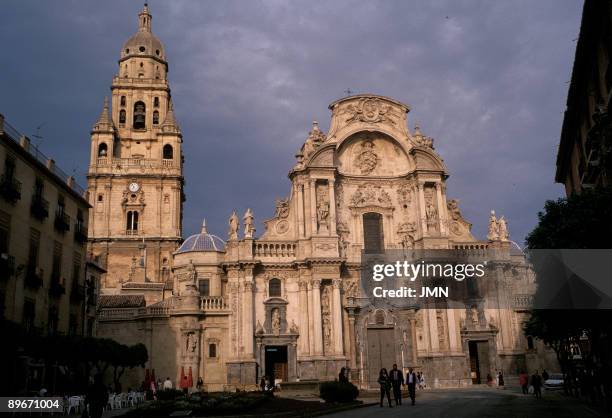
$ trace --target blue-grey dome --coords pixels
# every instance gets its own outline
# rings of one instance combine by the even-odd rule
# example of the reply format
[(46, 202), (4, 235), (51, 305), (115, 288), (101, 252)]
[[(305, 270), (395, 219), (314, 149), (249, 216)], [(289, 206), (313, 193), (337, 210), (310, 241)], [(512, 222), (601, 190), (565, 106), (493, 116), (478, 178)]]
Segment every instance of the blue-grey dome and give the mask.
[(225, 252), (225, 243), (222, 239), (215, 235), (208, 233), (207, 230), (205, 221), (204, 220), (201, 233), (193, 235), (187, 238), (176, 252), (177, 254), (182, 253), (198, 251), (210, 251)]

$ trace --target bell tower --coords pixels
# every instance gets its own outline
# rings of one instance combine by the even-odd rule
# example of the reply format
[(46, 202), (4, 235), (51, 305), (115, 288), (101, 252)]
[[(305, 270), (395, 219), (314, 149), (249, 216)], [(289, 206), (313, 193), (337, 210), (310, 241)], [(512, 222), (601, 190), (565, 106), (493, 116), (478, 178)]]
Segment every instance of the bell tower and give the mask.
[(91, 130), (91, 150), (88, 174), (88, 193), (91, 206), (89, 222), (89, 251), (94, 256), (99, 256), (107, 271), (101, 286), (109, 293), (118, 292), (125, 282), (152, 282), (163, 283), (169, 280), (173, 252), (177, 249), (181, 239), (183, 194), (183, 162), (181, 130), (175, 118), (167, 76), (168, 68), (164, 47), (151, 30), (152, 17), (146, 3), (138, 16), (138, 30), (123, 46), (118, 63), (118, 72), (113, 78), (111, 88), (111, 102), (105, 99), (102, 113)]

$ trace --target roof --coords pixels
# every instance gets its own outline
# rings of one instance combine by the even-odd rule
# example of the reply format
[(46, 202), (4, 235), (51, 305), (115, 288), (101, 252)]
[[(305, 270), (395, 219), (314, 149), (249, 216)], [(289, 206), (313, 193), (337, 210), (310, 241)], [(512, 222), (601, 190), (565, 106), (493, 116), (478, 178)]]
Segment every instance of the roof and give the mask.
[(126, 282), (122, 284), (122, 289), (163, 289), (164, 287), (164, 283), (141, 282), (140, 282)]
[(333, 109), (335, 105), (345, 101), (353, 100), (361, 98), (365, 99), (369, 98), (382, 100), (390, 102), (402, 107), (406, 108), (406, 112), (410, 110), (410, 107), (408, 105), (389, 97), (373, 94), (359, 94), (357, 95), (353, 95), (341, 98), (333, 102), (329, 105), (329, 109)]
[(225, 241), (215, 235), (208, 233), (205, 221), (203, 221), (202, 230), (199, 234), (192, 235), (186, 239), (176, 252), (176, 254), (191, 252), (225, 252)]
[(99, 308), (125, 308), (144, 307), (146, 304), (145, 299), (143, 295), (101, 295), (99, 299)]

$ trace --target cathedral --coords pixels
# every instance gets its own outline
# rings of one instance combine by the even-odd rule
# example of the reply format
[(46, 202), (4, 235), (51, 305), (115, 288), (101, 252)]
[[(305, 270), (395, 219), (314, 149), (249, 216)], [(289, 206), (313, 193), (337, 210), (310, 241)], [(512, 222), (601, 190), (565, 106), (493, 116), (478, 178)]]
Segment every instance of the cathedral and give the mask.
[[(262, 376), (271, 376), (284, 387), (335, 379), (342, 367), (348, 368), (351, 381), (362, 388), (377, 388), (378, 369), (396, 364), (402, 369), (414, 368), (425, 373), (429, 386), (454, 387), (484, 383), (488, 374), (517, 375), (521, 369), (555, 368), (553, 355), (542, 343), (522, 334), (535, 288), (534, 277), (519, 248), (510, 240), (506, 220), (491, 213), (487, 240), (477, 240), (471, 233), (471, 224), (462, 216), (457, 200), (448, 198), (446, 183), (449, 174), (431, 139), (418, 128), (408, 129), (409, 106), (392, 98), (369, 94), (345, 97), (329, 104), (331, 122), (327, 133), (314, 121), (289, 173), (291, 186), (286, 198), (277, 200), (275, 213), (263, 222), (266, 230), (256, 236), (253, 211), (229, 216), (227, 238), (210, 234), (205, 223), (199, 233), (182, 239), (183, 179), (182, 134), (173, 111), (164, 46), (151, 30), (151, 15), (146, 5), (139, 15), (139, 31), (125, 42), (120, 54), (118, 72), (112, 80), (112, 96), (91, 131), (91, 154), (88, 175), (88, 197), (91, 205), (89, 251), (105, 265), (96, 334), (127, 344), (144, 343), (150, 356), (146, 368), (177, 383), (189, 370), (195, 382), (201, 376), (206, 390), (254, 389)], [(374, 306), (361, 287), (362, 254), (396, 249), (442, 249), (477, 255), (493, 254), (495, 280), (503, 284), (495, 297), (509, 301), (505, 309), (490, 309), (480, 300), (455, 309), (428, 304), (399, 308)], [(135, 386), (144, 380), (145, 369), (126, 371), (124, 386)]]

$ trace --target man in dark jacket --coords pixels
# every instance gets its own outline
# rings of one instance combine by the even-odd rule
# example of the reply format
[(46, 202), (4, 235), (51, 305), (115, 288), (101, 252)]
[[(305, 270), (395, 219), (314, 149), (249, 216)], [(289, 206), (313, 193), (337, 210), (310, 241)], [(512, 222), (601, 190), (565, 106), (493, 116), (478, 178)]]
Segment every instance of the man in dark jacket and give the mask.
[(94, 382), (88, 389), (86, 397), (85, 402), (89, 407), (89, 416), (92, 418), (101, 418), (103, 411), (103, 409), (106, 405), (108, 401), (108, 393), (106, 387), (102, 382), (102, 375), (99, 373), (94, 376)]
[(401, 400), (401, 387), (404, 383), (404, 377), (402, 371), (397, 369), (397, 364), (394, 364), (390, 373), (390, 378), (392, 386), (394, 399), (395, 399), (396, 406), (402, 404)]
[(406, 376), (406, 383), (408, 387), (409, 395), (411, 399), (412, 403), (412, 405), (415, 405), (417, 377), (412, 368), (410, 368), (409, 371)]

